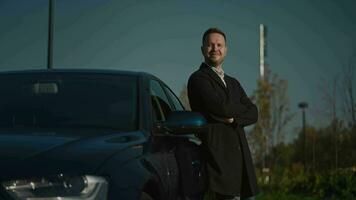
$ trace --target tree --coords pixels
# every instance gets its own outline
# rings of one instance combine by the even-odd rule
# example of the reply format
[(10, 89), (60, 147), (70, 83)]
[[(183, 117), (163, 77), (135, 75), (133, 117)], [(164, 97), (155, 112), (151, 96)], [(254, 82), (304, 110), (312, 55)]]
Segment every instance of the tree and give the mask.
[(287, 80), (282, 79), (275, 73), (270, 80), (269, 76), (270, 72), (268, 72), (264, 78), (258, 80), (257, 85), (257, 89), (255, 90), (252, 98), (255, 102), (258, 108), (259, 112), (259, 120), (255, 125), (251, 133), (249, 138), (251, 143), (253, 143), (253, 152), (256, 160), (261, 162), (262, 167), (267, 167), (267, 156), (269, 153), (271, 148), (276, 145), (284, 142), (284, 130), (287, 125), (295, 115), (295, 114), (290, 113), (289, 103), (289, 99), (287, 95), (288, 84)]
[(356, 126), (356, 116), (355, 118), (356, 112), (356, 103), (354, 97), (354, 79), (354, 75), (356, 63), (356, 54), (349, 59), (349, 60), (347, 64), (345, 65), (344, 70), (342, 76), (342, 80), (340, 88), (343, 106), (343, 111), (345, 115), (346, 120), (350, 126)]
[(251, 133), (251, 137), (250, 138), (254, 148), (253, 152), (256, 159), (262, 162), (262, 168), (266, 168), (267, 164), (267, 158), (269, 147), (269, 140), (271, 137), (272, 132), (271, 115), (271, 102), (272, 86), (269, 81), (267, 75), (265, 79), (259, 79), (257, 83), (257, 89), (254, 91), (253, 98), (256, 102), (258, 109), (259, 113), (259, 117), (258, 121), (255, 125)]
[(271, 103), (272, 109), (272, 125), (274, 126), (273, 130), (274, 130), (275, 139), (273, 142), (272, 140), (273, 146), (280, 143), (283, 143), (285, 138), (283, 132), (284, 129), (287, 125), (293, 118), (296, 114), (290, 112), (290, 106), (289, 99), (287, 93), (288, 85), (288, 81), (283, 79), (281, 79), (275, 74), (274, 74), (271, 81), (272, 87)]
[(338, 169), (339, 151), (339, 139), (338, 126), (340, 122), (337, 116), (337, 97), (336, 93), (338, 77), (334, 76), (332, 81), (327, 81), (324, 79), (322, 79), (322, 84), (319, 86), (324, 104), (325, 108), (324, 109), (328, 116), (329, 114), (331, 129), (332, 127), (332, 132), (334, 135), (333, 141), (334, 145), (334, 167)]

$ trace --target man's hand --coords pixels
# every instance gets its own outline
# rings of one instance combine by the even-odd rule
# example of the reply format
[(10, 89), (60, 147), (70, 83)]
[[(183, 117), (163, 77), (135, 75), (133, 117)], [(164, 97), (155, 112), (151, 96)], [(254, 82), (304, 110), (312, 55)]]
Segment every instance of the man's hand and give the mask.
[(224, 123), (228, 123), (229, 124), (234, 122), (234, 118), (224, 118), (218, 117), (212, 114), (210, 114), (212, 118), (216, 120)]

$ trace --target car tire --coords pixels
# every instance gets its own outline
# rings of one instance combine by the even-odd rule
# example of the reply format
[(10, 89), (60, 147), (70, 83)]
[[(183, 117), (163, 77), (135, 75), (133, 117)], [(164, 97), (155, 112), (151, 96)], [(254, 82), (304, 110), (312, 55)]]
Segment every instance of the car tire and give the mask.
[(142, 192), (140, 196), (140, 200), (154, 200), (148, 193), (144, 192)]

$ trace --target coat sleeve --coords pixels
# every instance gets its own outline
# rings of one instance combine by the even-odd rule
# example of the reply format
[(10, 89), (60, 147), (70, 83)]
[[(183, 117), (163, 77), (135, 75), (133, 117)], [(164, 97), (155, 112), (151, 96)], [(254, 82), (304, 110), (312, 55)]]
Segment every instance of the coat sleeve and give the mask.
[(258, 112), (257, 108), (251, 101), (238, 81), (237, 80), (238, 92), (239, 92), (241, 96), (240, 98), (240, 102), (246, 109), (242, 112), (234, 116), (234, 120), (238, 125), (242, 127), (250, 125), (256, 123), (258, 118)]
[(194, 76), (189, 79), (188, 84), (188, 93), (190, 97), (195, 96), (193, 97), (199, 98), (199, 102), (203, 104), (201, 105), (207, 112), (222, 118), (232, 118), (240, 113), (245, 113), (246, 109), (244, 105), (234, 103), (234, 102), (230, 97), (224, 98), (217, 94), (213, 85), (209, 79), (203, 76)]

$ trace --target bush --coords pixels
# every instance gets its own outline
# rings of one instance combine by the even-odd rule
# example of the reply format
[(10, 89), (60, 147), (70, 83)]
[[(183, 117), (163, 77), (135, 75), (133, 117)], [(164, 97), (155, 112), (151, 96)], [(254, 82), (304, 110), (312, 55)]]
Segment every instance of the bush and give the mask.
[[(272, 194), (276, 200), (277, 198), (282, 199), (287, 195), (308, 196), (313, 197), (318, 199), (343, 200), (349, 200), (356, 199), (356, 171), (349, 169), (341, 169), (328, 172), (319, 173), (315, 173), (305, 172), (303, 168), (300, 164), (295, 164), (289, 169), (285, 169), (282, 175), (273, 175), (272, 180), (268, 185), (260, 183), (263, 191)], [(268, 195), (263, 197), (263, 199), (269, 199)], [(293, 196), (288, 196), (291, 198)]]
[(351, 170), (340, 169), (331, 172), (320, 175), (317, 175), (317, 181), (315, 182), (313, 192), (321, 198), (338, 199), (356, 199), (356, 174), (355, 172)]
[(291, 194), (287, 194), (280, 192), (276, 192), (274, 193), (263, 193), (257, 196), (256, 199), (257, 200), (318, 200), (317, 198), (313, 197), (308, 197), (300, 195)]

